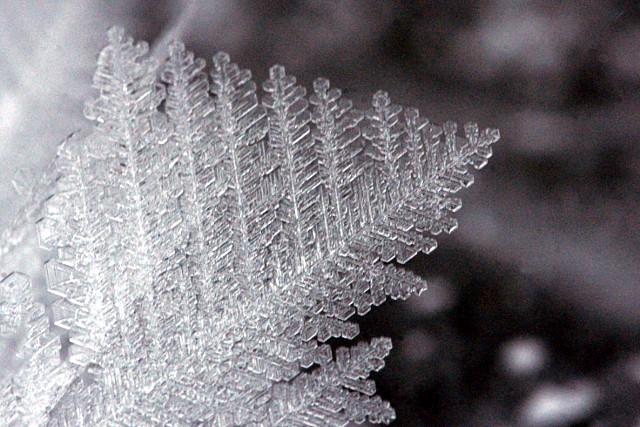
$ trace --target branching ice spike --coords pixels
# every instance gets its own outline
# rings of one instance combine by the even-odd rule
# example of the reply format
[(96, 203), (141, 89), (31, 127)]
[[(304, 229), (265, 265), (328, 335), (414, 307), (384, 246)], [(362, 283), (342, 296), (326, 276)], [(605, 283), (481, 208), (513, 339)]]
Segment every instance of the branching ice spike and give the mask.
[(248, 70), (240, 70), (236, 64), (231, 63), (228, 54), (218, 53), (213, 57), (214, 67), (212, 74), (212, 92), (215, 96), (215, 113), (218, 126), (211, 143), (225, 147), (226, 153), (224, 160), (226, 170), (229, 175), (229, 186), (223, 197), (220, 214), (226, 219), (228, 228), (232, 234), (233, 257), (230, 280), (234, 282), (240, 292), (251, 292), (250, 284), (256, 278), (261, 278), (267, 275), (263, 267), (264, 255), (254, 243), (259, 241), (261, 237), (258, 233), (262, 225), (256, 211), (261, 208), (260, 203), (262, 164), (261, 154), (264, 150), (260, 145), (268, 130), (265, 109), (258, 104), (255, 85)]
[(302, 272), (320, 255), (318, 250), (317, 239), (319, 232), (318, 192), (320, 183), (317, 168), (317, 156), (309, 127), (310, 115), (307, 110), (308, 102), (305, 98), (306, 91), (303, 87), (295, 85), (297, 79), (286, 74), (283, 66), (275, 66), (270, 69), (270, 78), (264, 83), (263, 88), (268, 94), (263, 99), (263, 104), (269, 112), (269, 144), (280, 167), (281, 198), (277, 215), (282, 223), (281, 247), (278, 251), (279, 260), (285, 261), (280, 265), (282, 269), (290, 270), (295, 274)]
[(370, 125), (364, 129), (364, 137), (372, 143), (370, 155), (379, 179), (379, 187), (381, 204), (380, 208), (384, 211), (386, 206), (395, 203), (401, 196), (401, 159), (406, 150), (400, 145), (403, 129), (398, 117), (403, 107), (392, 105), (387, 92), (379, 91), (373, 96), (373, 109), (367, 112), (367, 118)]
[[(396, 417), (392, 407), (376, 395), (369, 374), (382, 368), (392, 342), (385, 337), (332, 350), (332, 337), (355, 339), (360, 331), (352, 316), (363, 315), (389, 298), (403, 299), (426, 290), (427, 281), (401, 266), (421, 251), (429, 254), (437, 245), (433, 237), (458, 227), (452, 215), (462, 205), (455, 193), (473, 183), (470, 167), (482, 168), (491, 156), (491, 145), (499, 139), (498, 131), (467, 123), (462, 137), (452, 121), (436, 127), (415, 110), (394, 105), (386, 92), (378, 91), (365, 115), (325, 79), (316, 79), (311, 97), (282, 66), (272, 66), (260, 100), (250, 72), (237, 67), (226, 53), (215, 54), (209, 75), (205, 63), (177, 41), (170, 45), (168, 58), (149, 58), (147, 44), (135, 42), (116, 27), (108, 32), (109, 44), (101, 51), (93, 84), (100, 94), (86, 105), (85, 114), (95, 125), (87, 135), (73, 137), (60, 146), (52, 175), (24, 218), (38, 219), (41, 241), (55, 251), (46, 268), (54, 324), (69, 334), (68, 364), (60, 360), (59, 336), (51, 336), (43, 308), (33, 301), (27, 279), (15, 273), (1, 281), (0, 308), (0, 335), (14, 337), (19, 329), (28, 332), (15, 359), (16, 374), (0, 379), (0, 423), (22, 426), (241, 426), (343, 426), (351, 422), (389, 423)], [(1, 256), (14, 248), (4, 244)]]
[(391, 340), (387, 338), (377, 338), (368, 343), (362, 342), (351, 348), (340, 347), (336, 350), (335, 359), (318, 368), (310, 374), (306, 373), (301, 374), (289, 384), (274, 387), (269, 407), (269, 421), (272, 426), (308, 426), (343, 425), (346, 419), (359, 423), (366, 421), (388, 424), (395, 419), (395, 413), (388, 403), (377, 397), (370, 398), (375, 392), (375, 383), (366, 379), (372, 371), (379, 371), (384, 365), (383, 360), (391, 349)]
[(353, 147), (359, 140), (361, 131), (358, 125), (363, 120), (363, 114), (359, 111), (352, 108), (352, 102), (341, 98), (341, 91), (337, 88), (330, 89), (330, 82), (326, 79), (320, 78), (314, 81), (314, 94), (310, 98), (310, 103), (315, 107), (311, 118), (315, 126), (313, 136), (316, 141), (317, 150), (319, 154), (319, 173), (324, 184), (321, 202), (323, 207), (324, 238), (329, 251), (335, 249), (332, 245), (341, 240), (346, 234), (354, 231), (358, 226), (355, 222), (359, 215), (352, 213), (356, 209), (352, 205), (354, 197), (351, 186), (353, 182), (363, 177), (363, 171), (355, 169), (357, 165), (358, 147)]

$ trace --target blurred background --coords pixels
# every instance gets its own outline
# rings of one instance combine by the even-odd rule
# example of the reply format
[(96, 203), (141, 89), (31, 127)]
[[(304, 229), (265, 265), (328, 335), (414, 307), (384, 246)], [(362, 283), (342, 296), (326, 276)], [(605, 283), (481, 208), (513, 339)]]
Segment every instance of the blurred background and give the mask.
[(419, 298), (385, 304), (360, 320), (363, 338), (382, 335), (391, 336), (395, 346), (384, 370), (376, 375), (379, 393), (397, 409), (396, 426), (640, 426), (640, 69), (640, 3), (636, 1), (524, 1), (489, 0), (473, 2), (342, 0), (97, 1), (34, 1), (0, 0), (0, 230), (8, 226), (16, 215), (22, 198), (10, 185), (16, 170), (27, 168), (21, 182), (34, 181), (52, 160), (57, 144), (74, 130), (89, 126), (82, 117), (83, 102), (93, 95), (90, 83), (98, 51), (106, 43), (105, 31), (113, 24), (124, 26), (136, 39), (148, 40), (155, 52), (162, 55), (168, 42), (177, 37), (204, 59), (221, 49), (262, 82), (272, 64), (281, 63), (308, 88), (316, 76), (328, 77), (362, 108), (377, 89), (387, 90), (398, 104), (417, 107), (434, 122), (475, 120), (483, 127), (499, 127), (502, 136), (489, 167), (477, 174), (476, 184), (462, 196), (465, 206), (459, 216), (460, 230), (443, 238), (433, 255), (418, 257), (408, 266), (431, 280), (433, 286)]

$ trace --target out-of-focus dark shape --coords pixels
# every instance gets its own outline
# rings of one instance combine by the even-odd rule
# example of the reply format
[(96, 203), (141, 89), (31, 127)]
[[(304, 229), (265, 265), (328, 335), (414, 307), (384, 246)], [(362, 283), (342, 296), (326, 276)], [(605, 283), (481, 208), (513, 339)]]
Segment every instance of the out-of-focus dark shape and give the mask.
[(477, 82), (503, 81), (511, 87), (510, 95), (520, 97), (513, 101), (554, 102), (561, 101), (563, 94), (570, 90), (573, 74), (588, 62), (588, 51), (594, 48), (605, 35), (608, 26), (614, 18), (614, 12), (608, 2), (593, 0), (577, 3), (563, 3), (497, 0), (483, 4), (474, 23), (457, 33), (452, 44), (452, 62), (458, 65), (458, 70), (464, 77)]
[(410, 363), (418, 363), (426, 364), (431, 357), (437, 346), (436, 340), (421, 330), (409, 330), (401, 340), (400, 349), (402, 353), (402, 357)]
[(636, 24), (611, 35), (611, 40), (607, 48), (603, 54), (603, 60), (607, 65), (609, 69), (609, 77), (613, 84), (628, 84), (637, 87), (640, 76), (640, 25)]

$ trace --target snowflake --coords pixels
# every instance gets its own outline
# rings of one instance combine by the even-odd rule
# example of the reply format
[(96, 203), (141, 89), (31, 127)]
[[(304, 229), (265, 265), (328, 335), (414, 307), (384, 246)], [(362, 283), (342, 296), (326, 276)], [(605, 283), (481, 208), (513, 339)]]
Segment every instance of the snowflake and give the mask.
[(8, 338), (22, 327), (28, 335), (18, 346), (15, 373), (0, 379), (2, 425), (97, 426), (191, 425), (342, 426), (352, 422), (390, 423), (396, 416), (391, 406), (377, 396), (369, 374), (382, 368), (392, 342), (386, 337), (334, 349), (326, 342), (335, 337), (354, 339), (360, 330), (350, 319), (391, 298), (402, 299), (426, 289), (426, 281), (400, 266), (420, 252), (429, 253), (437, 246), (432, 236), (455, 230), (458, 222), (450, 215), (462, 206), (454, 194), (473, 183), (470, 167), (482, 168), (492, 154), (490, 145), (499, 140), (499, 131), (467, 124), (461, 137), (454, 122), (434, 126), (414, 109), (393, 105), (385, 91), (375, 93), (370, 111), (361, 112), (325, 79), (316, 79), (310, 96), (282, 66), (271, 67), (260, 102), (249, 71), (238, 68), (224, 52), (215, 55), (209, 77), (203, 62), (177, 42), (171, 45), (168, 59), (161, 62), (149, 56), (146, 43), (133, 43), (119, 27), (109, 31), (109, 45), (101, 52), (93, 82), (100, 95), (86, 105), (85, 116), (96, 123), (90, 134), (72, 136), (61, 145), (44, 193), (36, 193), (31, 203), (39, 206), (38, 230), (41, 243), (56, 251), (46, 266), (48, 292), (57, 298), (50, 304), (55, 325), (69, 332), (68, 356), (59, 358), (60, 338), (49, 331), (43, 307), (32, 298), (28, 278), (15, 272), (1, 281), (2, 295), (13, 295), (0, 301), (0, 332)]

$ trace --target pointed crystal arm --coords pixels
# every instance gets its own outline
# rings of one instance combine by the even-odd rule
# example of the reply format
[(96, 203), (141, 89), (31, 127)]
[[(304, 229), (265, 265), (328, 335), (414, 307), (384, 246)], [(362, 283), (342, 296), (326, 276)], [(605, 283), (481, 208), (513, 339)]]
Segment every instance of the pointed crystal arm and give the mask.
[(262, 217), (256, 213), (263, 210), (268, 212), (270, 206), (264, 205), (262, 179), (265, 173), (265, 166), (262, 154), (265, 149), (263, 145), (268, 127), (265, 108), (258, 104), (255, 85), (248, 70), (240, 70), (225, 53), (218, 53), (213, 57), (212, 85), (211, 90), (215, 97), (215, 115), (218, 127), (214, 134), (212, 143), (227, 148), (223, 160), (223, 167), (229, 178), (229, 184), (223, 195), (223, 200), (220, 211), (213, 213), (221, 227), (219, 230), (222, 241), (225, 245), (218, 248), (222, 254), (229, 254), (233, 267), (222, 273), (225, 277), (232, 273), (228, 283), (244, 291), (253, 292), (249, 284), (257, 277), (263, 279), (267, 274), (264, 261), (266, 247), (256, 243), (269, 240), (274, 235), (269, 226), (275, 223), (275, 217)]
[(335, 359), (329, 361), (311, 373), (304, 373), (288, 384), (278, 384), (272, 389), (271, 400), (268, 407), (270, 424), (278, 426), (300, 425), (323, 426), (338, 426), (350, 421), (361, 423), (365, 421), (388, 424), (395, 419), (395, 413), (388, 403), (383, 401), (378, 397), (371, 397), (375, 392), (375, 386), (372, 381), (366, 379), (372, 371), (379, 371), (384, 365), (384, 360), (391, 348), (391, 340), (387, 338), (374, 338), (370, 343), (362, 342), (350, 348), (341, 347), (336, 350)]
[(269, 125), (269, 144), (280, 167), (281, 197), (276, 214), (282, 222), (281, 254), (277, 254), (282, 261), (281, 268), (291, 269), (294, 274), (304, 271), (309, 263), (313, 262), (319, 256), (316, 238), (318, 232), (319, 220), (318, 213), (319, 179), (317, 171), (317, 157), (309, 127), (310, 115), (307, 109), (306, 91), (303, 87), (295, 85), (296, 81), (295, 77), (286, 74), (283, 66), (275, 66), (270, 69), (270, 78), (264, 83), (264, 90), (268, 93), (263, 99), (263, 105), (268, 109)]
[(349, 187), (352, 181), (361, 175), (361, 171), (356, 170), (355, 166), (358, 153), (356, 145), (360, 138), (361, 132), (358, 125), (364, 117), (360, 111), (352, 108), (352, 104), (349, 100), (341, 99), (341, 91), (335, 88), (331, 88), (328, 79), (317, 79), (314, 83), (314, 93), (310, 98), (310, 103), (315, 106), (311, 118), (315, 126), (313, 134), (319, 157), (319, 172), (322, 183), (322, 212), (324, 229), (324, 237), (329, 250), (334, 249), (334, 245), (355, 228), (354, 219), (350, 214), (350, 191)]

